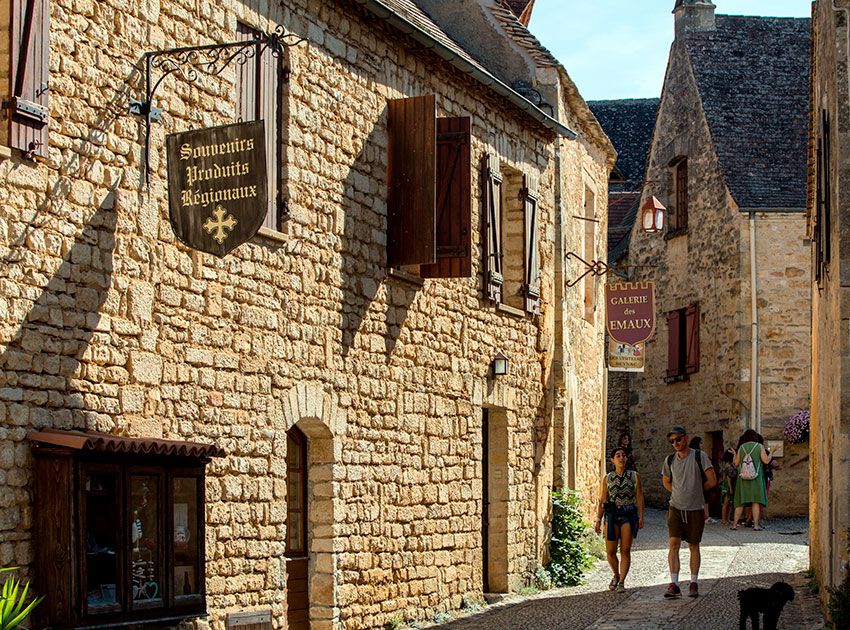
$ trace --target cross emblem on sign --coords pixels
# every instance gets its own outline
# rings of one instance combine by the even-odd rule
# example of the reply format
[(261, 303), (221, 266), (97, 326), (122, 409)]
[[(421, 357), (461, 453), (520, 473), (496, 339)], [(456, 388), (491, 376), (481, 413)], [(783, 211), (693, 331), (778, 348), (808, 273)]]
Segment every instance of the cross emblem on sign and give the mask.
[(226, 240), (229, 231), (232, 231), (238, 222), (230, 214), (225, 218), (226, 210), (219, 204), (213, 213), (213, 216), (209, 217), (203, 225), (203, 228), (220, 244)]

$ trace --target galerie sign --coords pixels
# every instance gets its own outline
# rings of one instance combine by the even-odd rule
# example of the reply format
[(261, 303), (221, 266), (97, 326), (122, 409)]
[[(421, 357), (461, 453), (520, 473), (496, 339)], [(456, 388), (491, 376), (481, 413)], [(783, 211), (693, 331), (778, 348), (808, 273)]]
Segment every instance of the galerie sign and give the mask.
[(267, 210), (267, 182), (264, 121), (254, 121), (167, 135), (166, 141), (168, 168), (170, 222), (177, 238), (189, 247), (222, 257), (254, 236), (263, 223)]
[(634, 346), (650, 338), (654, 330), (655, 321), (654, 296), (654, 286), (652, 282), (643, 283), (618, 283), (611, 285), (606, 285), (606, 307), (607, 329), (611, 339), (622, 344)]
[(645, 343), (641, 343), (634, 345), (617, 342), (613, 339), (609, 339), (608, 358), (608, 367), (609, 371), (639, 372), (643, 372), (645, 364)]

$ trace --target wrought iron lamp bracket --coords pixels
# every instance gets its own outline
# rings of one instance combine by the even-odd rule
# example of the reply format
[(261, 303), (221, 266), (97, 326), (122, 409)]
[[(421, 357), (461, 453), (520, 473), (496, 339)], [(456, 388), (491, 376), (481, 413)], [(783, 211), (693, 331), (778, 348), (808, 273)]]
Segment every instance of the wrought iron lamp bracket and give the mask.
[[(153, 100), (157, 90), (166, 78), (176, 73), (189, 83), (195, 83), (202, 76), (218, 76), (233, 63), (243, 65), (253, 58), (259, 59), (266, 50), (270, 50), (274, 57), (281, 58), (286, 48), (298, 45), (307, 40), (292, 33), (287, 33), (282, 26), (278, 26), (274, 31), (259, 33), (253, 40), (184, 47), (147, 52), (143, 54), (145, 69), (145, 91), (143, 99), (131, 99), (129, 103), (129, 113), (145, 118), (145, 155), (144, 159), (146, 183), (150, 180), (149, 165), (151, 123), (160, 121), (163, 109), (154, 105)], [(291, 73), (289, 67), (283, 66), (281, 79), (287, 83)]]
[(588, 262), (573, 252), (568, 252), (565, 257), (568, 260), (574, 258), (581, 262), (586, 268), (585, 272), (571, 282), (567, 282), (566, 286), (571, 287), (578, 283), (587, 275), (600, 276), (610, 273), (614, 273), (614, 271), (608, 264), (601, 260), (597, 260)]

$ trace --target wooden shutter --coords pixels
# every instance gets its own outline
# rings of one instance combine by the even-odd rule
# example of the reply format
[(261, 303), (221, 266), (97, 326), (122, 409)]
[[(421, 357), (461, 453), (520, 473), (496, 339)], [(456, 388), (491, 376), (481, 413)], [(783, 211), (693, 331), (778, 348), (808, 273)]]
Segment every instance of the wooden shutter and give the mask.
[(699, 371), (700, 355), (699, 328), (699, 322), (700, 314), (698, 305), (693, 305), (685, 309), (685, 336), (686, 342), (685, 373), (692, 374)]
[(487, 298), (495, 302), (502, 302), (502, 289), (504, 280), (502, 272), (501, 221), (501, 190), (502, 178), (499, 168), (499, 159), (493, 155), (486, 155), (483, 160), (482, 179), (484, 183), (484, 197), (485, 211), (484, 224), (485, 234), (483, 239), (485, 244), (484, 285), (484, 291)]
[[(281, 214), (282, 201), (280, 180), (281, 176), (279, 154), (280, 154), (279, 111), (282, 63), (282, 57), (274, 56), (269, 48), (258, 55), (261, 47), (258, 43), (252, 56), (243, 64), (236, 62), (237, 105), (236, 109), (237, 119), (243, 121), (264, 120), (268, 182), (268, 208), (263, 226), (275, 230), (281, 229)], [(259, 32), (244, 24), (237, 22), (237, 41), (253, 41), (258, 39)]]
[(540, 276), (538, 236), (539, 214), (536, 178), (524, 174), (523, 183), (524, 215), (524, 265), (525, 281), (524, 285), (525, 305), (525, 310), (538, 315), (540, 311)]
[(681, 354), (680, 345), (681, 333), (680, 329), (681, 325), (681, 311), (678, 310), (667, 313), (668, 333), (668, 359), (667, 376), (672, 377), (677, 376), (682, 373), (680, 359)]
[(435, 216), (436, 126), (434, 95), (420, 97), (390, 100), (388, 104), (388, 175), (387, 240), (387, 266), (394, 267), (402, 265), (427, 264), (436, 262)]
[(47, 156), (49, 117), (49, 29), (50, 7), (49, 0), (11, 0), (11, 85), (9, 143), (11, 147), (22, 150), (27, 157)]
[(822, 198), (823, 208), (821, 226), (821, 232), (823, 240), (822, 255), (823, 274), (828, 271), (831, 258), (831, 185), (830, 181), (831, 171), (830, 128), (829, 112), (824, 109), (821, 116), (821, 124), (823, 176), (822, 180), (823, 184)]
[(823, 224), (824, 218), (823, 214), (824, 180), (825, 180), (824, 173), (823, 147), (824, 143), (823, 134), (823, 128), (821, 124), (820, 135), (817, 143), (816, 166), (817, 173), (815, 193), (816, 197), (813, 228), (812, 235), (814, 243), (814, 272), (816, 285), (820, 286), (822, 278), (823, 252), (823, 242), (824, 238), (823, 229)]
[(683, 158), (676, 166), (676, 214), (677, 220), (676, 229), (682, 229), (687, 227), (688, 223), (688, 166), (687, 159)]
[(438, 278), (449, 278), (468, 277), (472, 276), (471, 241), (471, 185), (470, 156), (470, 117), (437, 118), (436, 189), (436, 264), (421, 266), (420, 273), (421, 277)]

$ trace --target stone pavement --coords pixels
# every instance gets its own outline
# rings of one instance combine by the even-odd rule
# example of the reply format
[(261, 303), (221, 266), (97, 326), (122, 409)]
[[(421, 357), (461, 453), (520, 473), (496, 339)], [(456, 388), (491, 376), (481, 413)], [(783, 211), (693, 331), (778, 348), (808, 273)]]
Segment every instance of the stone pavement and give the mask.
[[(517, 629), (540, 630), (580, 629), (609, 630), (626, 628), (653, 629), (737, 629), (739, 612), (737, 590), (751, 586), (769, 586), (780, 578), (795, 587), (796, 598), (784, 608), (779, 629), (823, 628), (823, 619), (816, 596), (810, 592), (805, 572), (808, 566), (808, 522), (802, 519), (779, 519), (768, 521), (765, 531), (755, 532), (746, 527), (733, 532), (719, 524), (707, 524), (702, 544), (702, 567), (700, 573), (700, 598), (692, 599), (685, 596), (678, 600), (665, 600), (662, 596), (668, 582), (665, 512), (647, 509), (646, 526), (640, 533), (633, 548), (633, 559), (625, 593), (613, 593), (606, 589), (611, 576), (606, 562), (601, 561), (582, 586), (543, 592), (531, 597), (514, 597), (438, 627), (448, 630), (492, 629), (501, 630)], [(681, 554), (681, 587), (687, 593), (689, 552), (684, 548)]]

